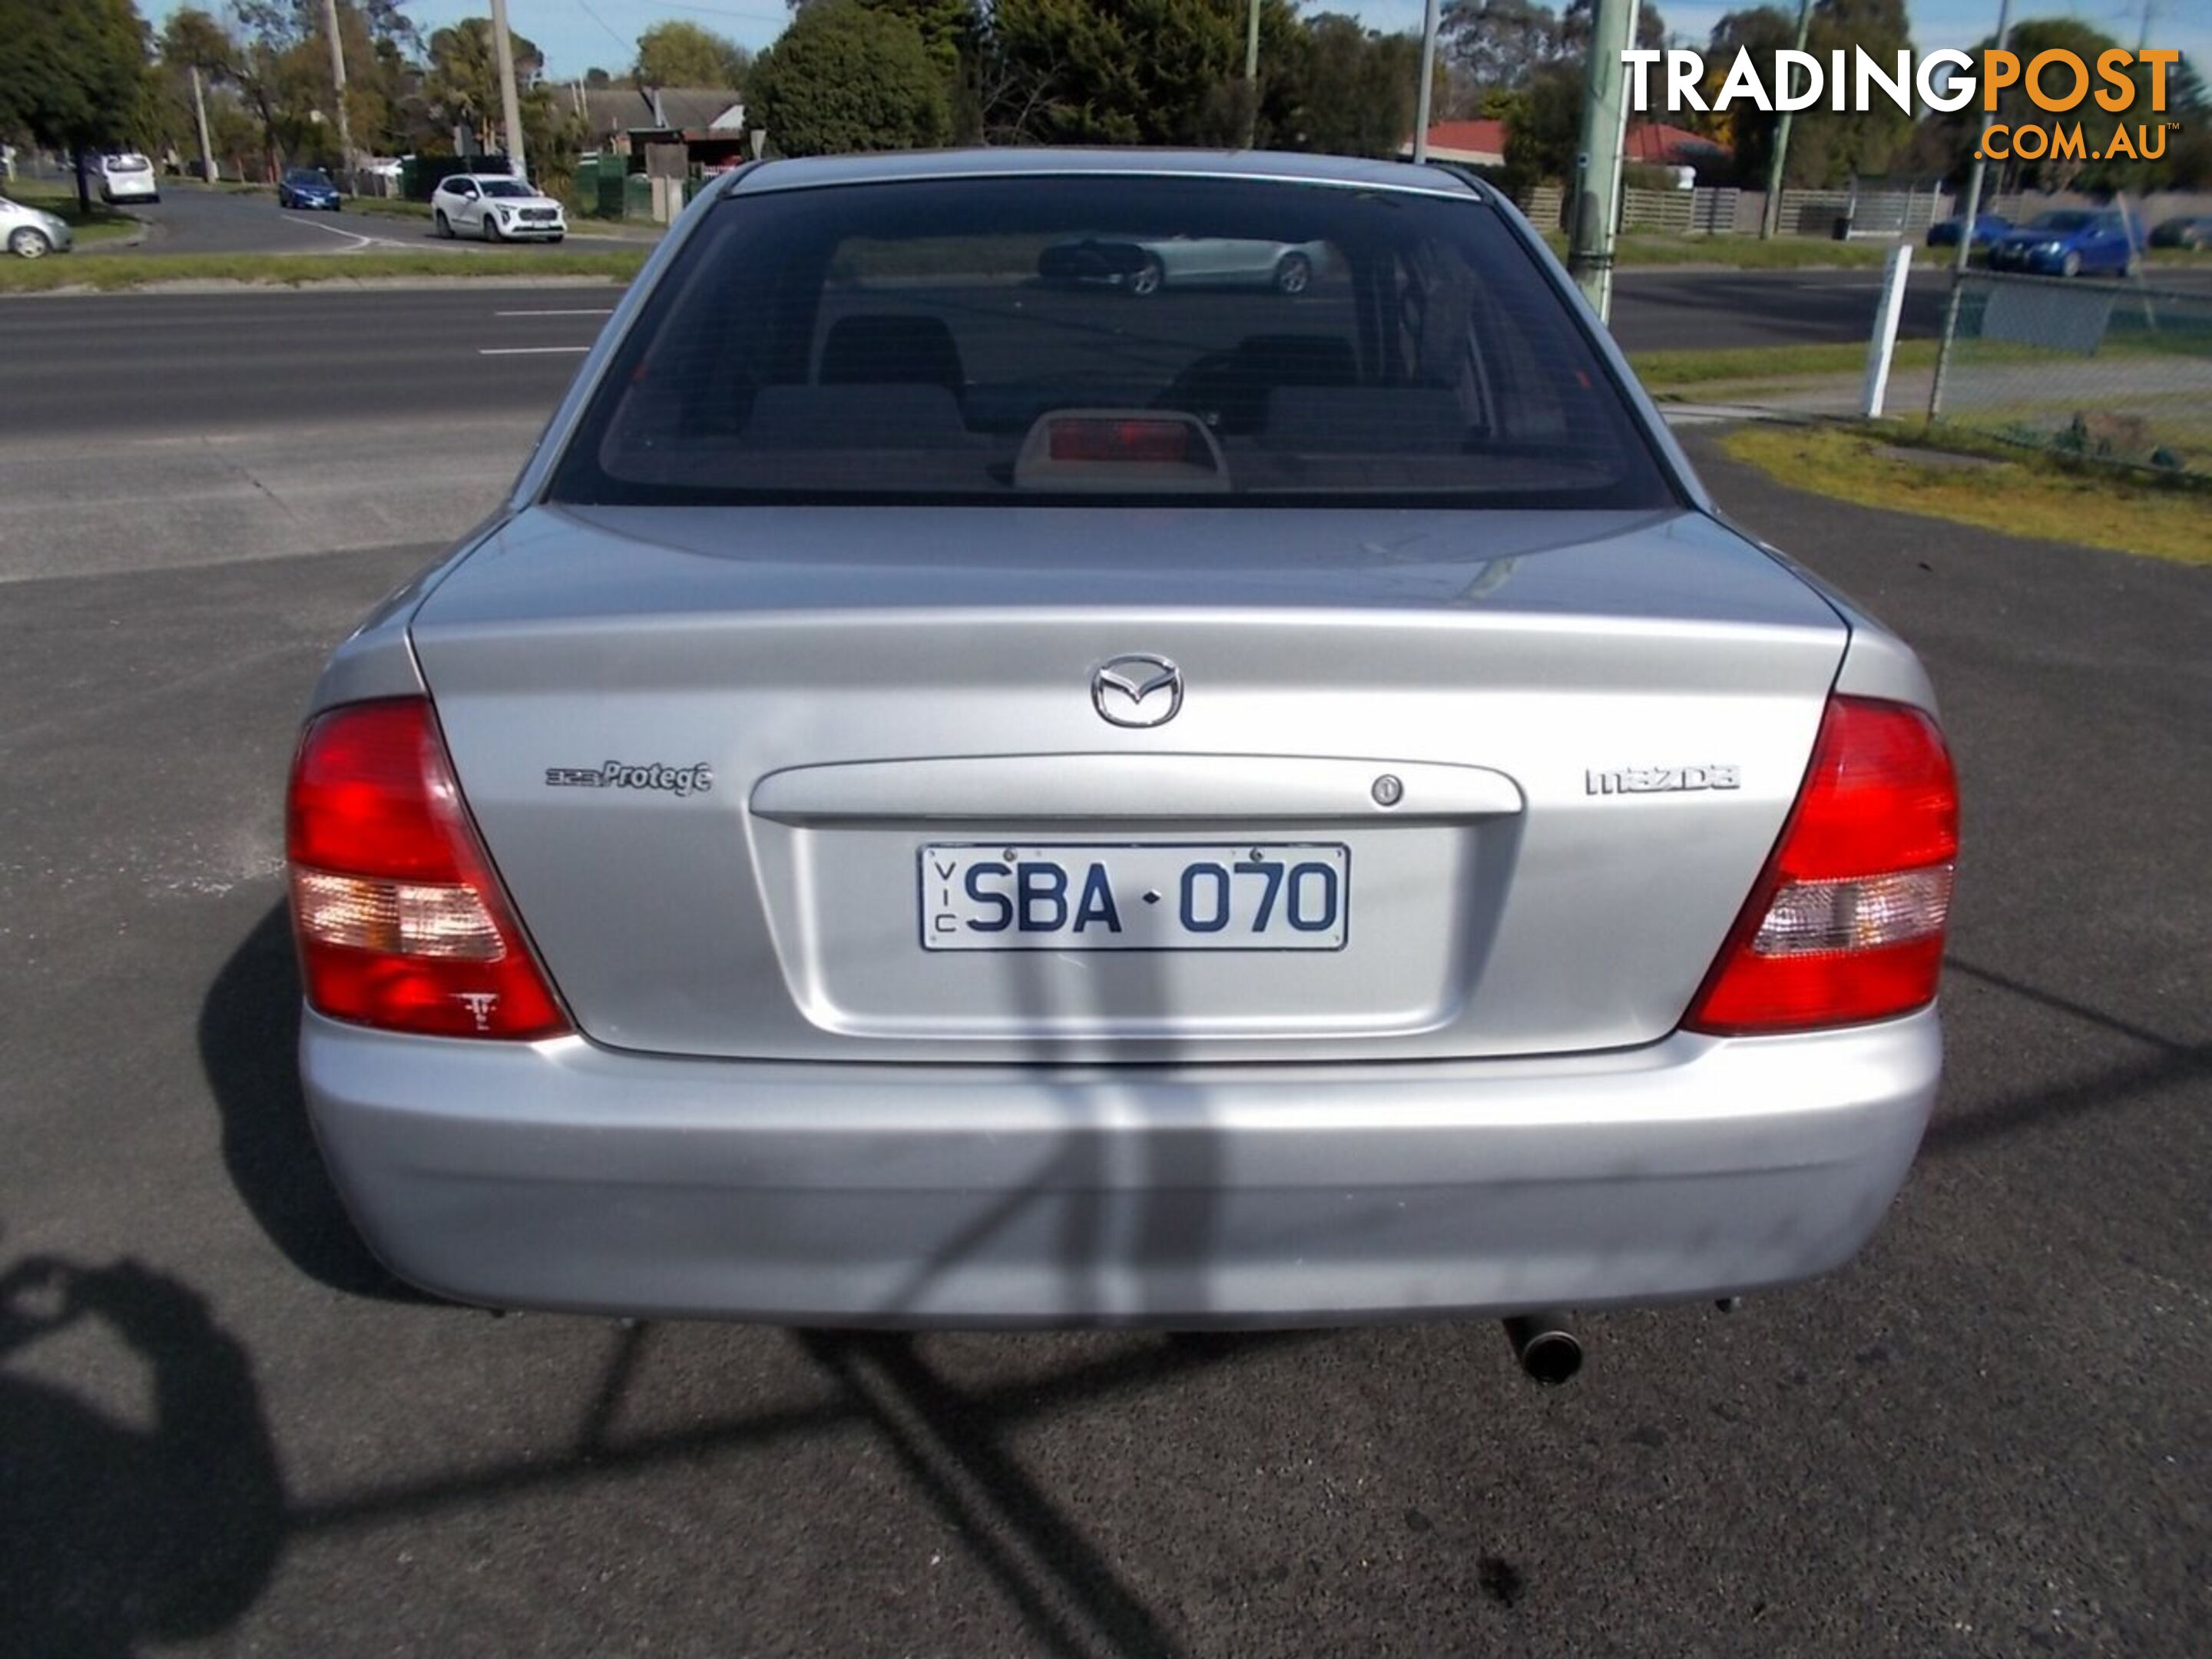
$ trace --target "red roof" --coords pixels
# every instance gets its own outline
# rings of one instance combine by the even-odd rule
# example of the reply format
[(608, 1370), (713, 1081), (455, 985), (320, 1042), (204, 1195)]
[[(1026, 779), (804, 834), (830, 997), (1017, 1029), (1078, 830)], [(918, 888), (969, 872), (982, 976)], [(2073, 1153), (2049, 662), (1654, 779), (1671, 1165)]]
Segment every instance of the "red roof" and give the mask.
[(1428, 129), (1427, 141), (1430, 150), (1444, 150), (1503, 156), (1506, 136), (1505, 123), (1496, 118), (1442, 122)]
[[(1624, 140), (1624, 158), (1632, 163), (1677, 164), (1703, 157), (1732, 155), (1731, 147), (1723, 142), (1680, 127), (1650, 121), (1631, 124)], [(1506, 123), (1498, 119), (1446, 121), (1434, 125), (1427, 131), (1430, 151), (1503, 158), (1507, 137)]]
[(1686, 161), (1699, 155), (1732, 155), (1732, 148), (1723, 142), (1685, 129), (1660, 123), (1642, 122), (1631, 124), (1625, 136), (1623, 158), (1632, 163), (1665, 164)]

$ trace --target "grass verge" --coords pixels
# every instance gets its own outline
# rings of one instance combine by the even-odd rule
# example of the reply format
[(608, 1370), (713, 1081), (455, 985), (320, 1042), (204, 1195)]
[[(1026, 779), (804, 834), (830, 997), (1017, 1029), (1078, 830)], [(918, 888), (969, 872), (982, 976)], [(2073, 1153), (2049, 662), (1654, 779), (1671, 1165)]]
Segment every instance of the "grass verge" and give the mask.
[(0, 183), (0, 192), (23, 204), (54, 214), (70, 225), (78, 244), (122, 239), (143, 229), (142, 221), (94, 199), (88, 212), (81, 210), (74, 186), (46, 180), (19, 179)]
[[(1885, 264), (1891, 244), (1869, 241), (1841, 242), (1802, 237), (1778, 237), (1769, 241), (1747, 235), (1697, 235), (1680, 236), (1629, 234), (1618, 239), (1615, 253), (1617, 265), (1625, 267), (1717, 266), (1748, 270), (1878, 268)], [(1546, 241), (1563, 260), (1569, 248), (1565, 233), (1547, 232)], [(1915, 248), (1915, 263), (1929, 263), (1943, 251)]]
[[(1796, 427), (1753, 424), (1723, 439), (1724, 452), (1789, 486), (1864, 506), (1903, 511), (2021, 536), (2062, 541), (2200, 565), (2212, 565), (2212, 483), (2183, 477), (2162, 478), (2063, 457), (2024, 453), (2011, 446), (1945, 431), (1853, 425)], [(1975, 456), (1990, 464), (1963, 466), (1943, 457)]]
[(163, 257), (121, 252), (92, 260), (0, 261), (0, 295), (82, 289), (112, 292), (184, 282), (226, 282), (268, 286), (415, 277), (471, 278), (511, 281), (546, 276), (588, 276), (618, 282), (634, 277), (650, 250), (569, 253), (548, 252), (505, 257), (449, 252), (374, 252), (289, 255), (183, 255)]
[(408, 218), (428, 222), (433, 211), (428, 204), (397, 198), (356, 197), (347, 199), (344, 212)]
[[(1798, 380), (1831, 374), (1863, 372), (1868, 348), (1862, 341), (1838, 343), (1650, 350), (1630, 354), (1632, 365), (1647, 389), (1655, 392), (1724, 383), (1746, 384)], [(1899, 341), (1893, 356), (1893, 368), (1930, 368), (1936, 360), (1936, 343), (1929, 340)]]

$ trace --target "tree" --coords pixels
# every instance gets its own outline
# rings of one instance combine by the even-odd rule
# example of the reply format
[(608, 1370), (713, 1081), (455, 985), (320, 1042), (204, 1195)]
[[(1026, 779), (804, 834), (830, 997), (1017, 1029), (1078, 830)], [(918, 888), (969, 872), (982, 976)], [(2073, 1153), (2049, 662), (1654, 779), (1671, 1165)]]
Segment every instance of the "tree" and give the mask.
[[(471, 16), (434, 33), (428, 45), (429, 61), (422, 91), (427, 104), (447, 127), (466, 126), (476, 137), (480, 151), (486, 147), (494, 127), (503, 118), (501, 92), (489, 19)], [(521, 84), (526, 145), (533, 138), (532, 103), (542, 118), (550, 114), (550, 99), (545, 88), (534, 84), (544, 62), (541, 51), (523, 35), (509, 33), (518, 83)]]
[[(261, 127), (264, 164), (273, 173), (286, 161), (337, 163), (336, 100), (321, 0), (233, 0), (237, 27), (222, 74)], [(393, 0), (335, 0), (339, 32), (348, 68), (346, 115), (356, 142), (369, 149), (411, 149), (410, 112), (416, 107), (416, 72), (408, 57), (419, 43), (416, 31)]]
[[(1774, 90), (1773, 53), (1795, 45), (1795, 15), (1771, 4), (1727, 13), (1713, 26), (1705, 51), (1706, 80), (1701, 89), (1710, 101), (1717, 93), (1740, 51), (1747, 51), (1771, 103)], [(1737, 99), (1723, 110), (1668, 118), (1688, 125), (1732, 150), (1737, 182), (1763, 189), (1773, 149), (1778, 119), (1774, 111), (1759, 109), (1754, 102)], [(1814, 111), (1799, 111), (1794, 118), (1794, 131), (1802, 137), (1810, 124)]]
[(1512, 97), (1515, 104), (1505, 112), (1504, 185), (1510, 194), (1522, 196), (1532, 186), (1545, 180), (1572, 181), (1579, 147), (1584, 79), (1580, 64), (1557, 61), (1540, 67)]
[(142, 120), (149, 92), (147, 30), (131, 0), (0, 0), (0, 130), (21, 130), (36, 143), (68, 149), (78, 163), (76, 170), (81, 209), (89, 211), (89, 191), (82, 159), (86, 149), (121, 139)]
[(744, 89), (752, 56), (744, 48), (723, 36), (690, 21), (672, 21), (653, 25), (639, 35), (632, 78), (643, 88), (684, 87)]
[[(2186, 147), (2189, 134), (2200, 131), (2206, 97), (2203, 84), (2185, 60), (2168, 69), (2166, 111), (2161, 114), (2151, 110), (2149, 70), (2138, 64), (2129, 71), (2136, 88), (2131, 106), (2118, 112), (2106, 112), (2091, 97), (2061, 118), (2068, 128), (2079, 122), (2087, 155), (2008, 161), (2002, 171), (2045, 190), (2143, 191), (2181, 185), (2190, 174), (2193, 154)], [(1929, 160), (1931, 170), (1964, 175), (1977, 140), (1983, 107), (1978, 96), (1960, 111), (1931, 114), (1913, 136), (1917, 151)], [(2110, 36), (2071, 19), (2054, 17), (2022, 21), (2011, 30), (2009, 46), (2025, 65), (2044, 51), (2070, 51), (2094, 66), (2100, 54), (2119, 45)], [(2167, 135), (2163, 154), (2154, 159), (2112, 155), (2118, 129), (2127, 129), (2127, 149), (2136, 148), (2136, 129), (2177, 118), (2183, 120), (2183, 132)], [(1995, 120), (2012, 125), (2051, 123), (2055, 118), (2033, 105), (2023, 84), (2016, 83), (2000, 93)], [(1981, 42), (1979, 51), (1995, 47), (1994, 38)]]
[(1452, 0), (1441, 15), (1439, 44), (1452, 63), (1478, 88), (1516, 89), (1527, 86), (1534, 71), (1559, 57), (1562, 49), (1560, 18), (1554, 11), (1534, 0)]
[[(162, 29), (159, 52), (168, 76), (163, 111), (172, 139), (179, 130), (191, 147), (198, 148), (203, 131), (195, 111), (204, 106), (207, 88), (222, 85), (236, 50), (234, 43), (210, 13), (188, 6), (172, 14)], [(206, 129), (209, 152), (201, 160), (213, 163), (212, 119)], [(206, 174), (210, 183), (215, 176), (211, 167)]]
[(1296, 67), (1294, 134), (1288, 135), (1300, 148), (1324, 153), (1387, 157), (1397, 155), (1413, 121), (1419, 76), (1420, 40), (1412, 34), (1387, 34), (1368, 29), (1355, 18), (1326, 12), (1306, 21), (1304, 49)]
[(752, 66), (750, 102), (778, 151), (793, 155), (927, 147), (945, 143), (951, 132), (951, 101), (943, 68), (932, 58), (918, 29), (906, 18), (850, 0), (802, 7), (783, 34)]
[[(986, 45), (985, 110), (993, 140), (1006, 143), (1214, 144), (1240, 142), (1245, 122), (1243, 74), (1247, 6), (1242, 0), (996, 0)], [(1297, 64), (1305, 47), (1304, 33), (1288, 0), (1263, 0), (1257, 134), (1262, 144), (1285, 140), (1296, 132)]]

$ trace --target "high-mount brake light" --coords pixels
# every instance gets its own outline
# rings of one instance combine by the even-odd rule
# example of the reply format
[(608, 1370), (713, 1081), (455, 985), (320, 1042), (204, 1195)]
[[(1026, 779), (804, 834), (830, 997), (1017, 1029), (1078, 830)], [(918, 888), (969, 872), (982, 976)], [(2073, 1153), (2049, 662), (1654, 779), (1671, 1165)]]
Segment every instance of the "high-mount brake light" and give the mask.
[(1861, 1023), (1904, 1014), (1933, 1001), (1938, 986), (1958, 846), (1958, 795), (1952, 763), (1940, 731), (1926, 713), (1906, 705), (1838, 695), (1828, 702), (1808, 770), (1783, 836), (1683, 1022), (1687, 1029), (1720, 1035), (1760, 1035)]
[(1048, 431), (1049, 456), (1053, 461), (1109, 462), (1210, 465), (1210, 460), (1197, 429), (1185, 422), (1161, 419), (1076, 416), (1054, 418)]
[(570, 1026), (531, 952), (465, 809), (432, 710), (426, 698), (403, 698), (343, 706), (315, 718), (304, 732), (293, 767), (287, 817), (293, 918), (307, 1001), (321, 1014), (383, 1029), (450, 1036), (532, 1039), (565, 1033)]

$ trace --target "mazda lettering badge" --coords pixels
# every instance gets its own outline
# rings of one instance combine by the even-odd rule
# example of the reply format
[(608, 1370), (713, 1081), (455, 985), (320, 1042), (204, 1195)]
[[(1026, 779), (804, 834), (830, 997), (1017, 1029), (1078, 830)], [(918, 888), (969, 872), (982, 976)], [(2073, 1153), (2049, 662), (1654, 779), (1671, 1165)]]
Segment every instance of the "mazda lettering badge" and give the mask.
[(1118, 656), (1097, 668), (1091, 679), (1091, 696), (1098, 714), (1110, 723), (1127, 727), (1147, 728), (1164, 725), (1179, 712), (1183, 696), (1182, 676), (1175, 664), (1162, 657), (1146, 654)]

